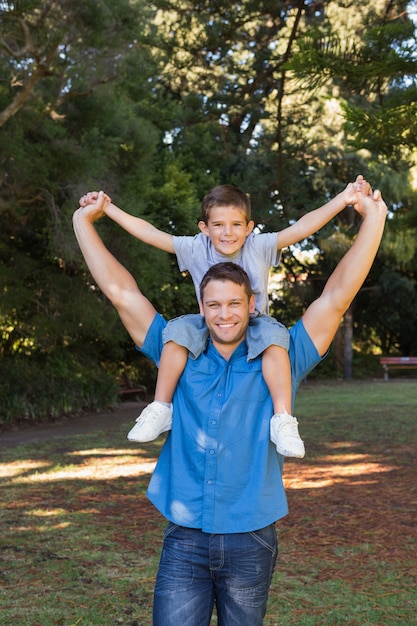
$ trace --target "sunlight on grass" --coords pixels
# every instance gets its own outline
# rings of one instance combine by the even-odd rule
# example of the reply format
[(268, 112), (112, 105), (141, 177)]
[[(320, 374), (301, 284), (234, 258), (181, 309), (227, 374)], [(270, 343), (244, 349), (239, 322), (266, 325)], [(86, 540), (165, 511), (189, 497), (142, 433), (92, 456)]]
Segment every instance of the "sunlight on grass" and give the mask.
[[(378, 463), (372, 461), (371, 455), (357, 454), (338, 454), (336, 464), (334, 456), (322, 456), (316, 459), (314, 467), (307, 466), (297, 462), (287, 462), (285, 466), (284, 477), (284, 481), (286, 488), (293, 489), (302, 489), (306, 488), (315, 489), (327, 487), (336, 484), (347, 483), (357, 485), (371, 484), (380, 481), (379, 474), (396, 470), (397, 466)], [(353, 477), (361, 475), (362, 480), (356, 480), (351, 483)]]
[(45, 533), (49, 533), (54, 530), (60, 530), (65, 529), (73, 525), (69, 522), (60, 522), (62, 523), (43, 525), (45, 526), (37, 525), (26, 525), (16, 526), (16, 532), (30, 532)]
[(66, 514), (66, 510), (59, 508), (61, 509), (36, 509), (32, 510), (30, 514), (33, 516), (38, 517), (49, 517), (61, 515)]
[[(53, 482), (65, 480), (110, 480), (122, 477), (131, 477), (152, 473), (155, 466), (156, 460), (145, 462), (141, 456), (134, 454), (129, 450), (117, 449), (102, 449), (98, 448), (85, 451), (74, 451), (68, 456), (75, 457), (85, 457), (80, 465), (71, 464), (55, 466), (51, 463), (30, 460), (18, 461), (0, 465), (0, 477), (10, 478), (10, 483), (16, 485), (20, 484)], [(39, 469), (49, 470), (43, 472)]]
[[(8, 477), (13, 484), (43, 483), (67, 480), (109, 480), (124, 477), (131, 477), (152, 473), (156, 460), (145, 462), (139, 455), (132, 455), (131, 450), (94, 448), (87, 450), (79, 450), (71, 452), (68, 456), (75, 457), (82, 457), (84, 461), (79, 465), (73, 464), (54, 466), (50, 463), (40, 461), (26, 460), (0, 465), (0, 475), (4, 478)], [(362, 480), (356, 480), (354, 484), (368, 484), (378, 480), (376, 475), (398, 469), (393, 465), (389, 465), (373, 462), (371, 455), (346, 453), (337, 455), (337, 463), (332, 455), (317, 457), (314, 467), (299, 462), (287, 461), (285, 466), (284, 479), (287, 488), (294, 489), (312, 488), (316, 489), (351, 481), (354, 476), (361, 476)], [(344, 447), (334, 444), (334, 448)], [(41, 473), (40, 469), (48, 470)]]
[(132, 450), (124, 449), (95, 448), (90, 449), (74, 451), (69, 453), (70, 456), (91, 456), (95, 455), (104, 456), (115, 456), (113, 455), (124, 456), (122, 455), (131, 456), (132, 454)]
[(29, 460), (21, 460), (8, 463), (0, 464), (0, 478), (4, 478), (16, 476), (27, 472), (37, 470), (41, 468), (46, 468), (51, 466), (51, 463), (44, 461), (37, 461), (27, 459)]

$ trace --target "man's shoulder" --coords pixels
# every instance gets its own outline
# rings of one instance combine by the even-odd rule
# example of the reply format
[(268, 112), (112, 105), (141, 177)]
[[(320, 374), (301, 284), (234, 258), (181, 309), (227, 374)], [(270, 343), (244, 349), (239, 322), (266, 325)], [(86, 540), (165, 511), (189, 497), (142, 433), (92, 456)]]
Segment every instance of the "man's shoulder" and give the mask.
[(303, 323), (301, 318), (294, 326), (289, 329), (290, 337), (289, 356), (291, 364), (292, 376), (294, 380), (297, 384), (322, 360), (314, 344)]
[(157, 364), (159, 363), (159, 361), (163, 346), (163, 342), (162, 337), (163, 331), (167, 324), (167, 320), (160, 314), (157, 311), (148, 330), (141, 348), (137, 347), (138, 350)]

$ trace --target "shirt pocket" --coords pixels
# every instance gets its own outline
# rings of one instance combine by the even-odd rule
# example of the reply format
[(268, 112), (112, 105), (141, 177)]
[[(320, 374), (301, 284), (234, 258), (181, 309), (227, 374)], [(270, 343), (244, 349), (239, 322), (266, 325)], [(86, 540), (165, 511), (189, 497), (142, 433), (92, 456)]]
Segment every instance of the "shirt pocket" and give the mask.
[(180, 379), (180, 385), (184, 396), (202, 399), (213, 393), (217, 386), (220, 375), (219, 368), (217, 364), (203, 357), (196, 360), (188, 359), (186, 367), (183, 374)]
[(262, 375), (262, 363), (261, 359), (256, 359), (255, 361), (247, 362), (235, 365), (231, 374), (229, 382), (229, 387), (230, 397), (238, 403), (244, 403), (247, 405), (253, 404), (254, 405), (264, 403), (270, 395), (266, 384)]

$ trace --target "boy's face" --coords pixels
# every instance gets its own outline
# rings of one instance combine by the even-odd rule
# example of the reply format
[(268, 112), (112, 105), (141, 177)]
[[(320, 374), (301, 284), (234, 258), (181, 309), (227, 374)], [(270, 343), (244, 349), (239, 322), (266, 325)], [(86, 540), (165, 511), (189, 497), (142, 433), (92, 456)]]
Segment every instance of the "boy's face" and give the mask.
[(207, 225), (200, 220), (199, 227), (202, 233), (206, 235), (211, 241), (216, 251), (221, 254), (227, 256), (233, 256), (243, 245), (247, 237), (253, 229), (254, 225), (253, 221), (247, 222), (243, 211), (233, 206), (220, 206), (211, 209)]

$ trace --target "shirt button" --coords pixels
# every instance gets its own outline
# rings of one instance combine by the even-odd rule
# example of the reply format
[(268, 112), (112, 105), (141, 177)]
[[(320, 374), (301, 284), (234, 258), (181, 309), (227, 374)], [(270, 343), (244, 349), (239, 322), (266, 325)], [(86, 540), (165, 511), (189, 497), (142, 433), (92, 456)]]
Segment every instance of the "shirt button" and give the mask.
[(218, 393), (217, 396), (219, 398), (221, 398), (223, 394), (222, 393)]
[(210, 452), (210, 455), (214, 455), (215, 454), (215, 450), (210, 450), (209, 454)]
[(213, 481), (212, 480), (208, 480), (207, 483), (209, 485), (211, 485)]
[(214, 425), (218, 422), (217, 421), (213, 419), (211, 422), (212, 425)]

